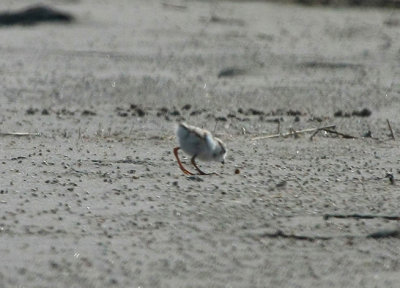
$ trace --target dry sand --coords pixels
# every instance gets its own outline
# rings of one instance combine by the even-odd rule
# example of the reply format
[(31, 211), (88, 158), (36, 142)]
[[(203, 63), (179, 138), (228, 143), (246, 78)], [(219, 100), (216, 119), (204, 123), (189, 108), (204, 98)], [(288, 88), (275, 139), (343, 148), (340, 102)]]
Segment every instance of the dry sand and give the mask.
[[(385, 175), (391, 172), (395, 180), (399, 177), (400, 90), (399, 86), (400, 10), (311, 7), (259, 2), (165, 1), (43, 1), (76, 16), (77, 22), (68, 25), (56, 24), (4, 27), (0, 28), (0, 132), (38, 132), (40, 136), (23, 137), (0, 135), (0, 168), (0, 287), (398, 287), (400, 280), (400, 242), (398, 221), (391, 219), (323, 218), (325, 214), (399, 215), (400, 201), (399, 183), (392, 185)], [(206, 171), (221, 170), (220, 176), (186, 178), (180, 171), (171, 152), (176, 143), (173, 132), (175, 123), (182, 120), (212, 130), (227, 143), (229, 154), (224, 168), (217, 163), (199, 163)], [(278, 120), (282, 132), (335, 124), (338, 131), (358, 137), (371, 133), (373, 138), (344, 139), (321, 131), (310, 140), (310, 134), (252, 141), (253, 136), (276, 133)], [(6, 0), (0, 2), (0, 10), (18, 9), (35, 2)], [(350, 114), (365, 108), (373, 113), (367, 118)], [(386, 119), (390, 120), (397, 140), (391, 140)], [(224, 68), (235, 75), (217, 77)], [(338, 110), (347, 117), (333, 117)], [(393, 233), (373, 235), (381, 231)]]

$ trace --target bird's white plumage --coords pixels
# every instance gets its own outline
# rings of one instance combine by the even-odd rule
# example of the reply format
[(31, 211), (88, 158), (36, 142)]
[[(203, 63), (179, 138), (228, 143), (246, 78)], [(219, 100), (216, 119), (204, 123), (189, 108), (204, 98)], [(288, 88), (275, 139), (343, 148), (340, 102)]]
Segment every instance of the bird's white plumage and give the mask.
[(196, 158), (204, 161), (208, 161), (212, 160), (215, 161), (224, 162), (226, 154), (226, 148), (224, 143), (219, 139), (215, 137), (208, 131), (194, 126), (188, 125), (184, 123), (180, 123), (176, 129), (176, 133), (180, 147), (185, 153), (191, 156), (196, 156)]

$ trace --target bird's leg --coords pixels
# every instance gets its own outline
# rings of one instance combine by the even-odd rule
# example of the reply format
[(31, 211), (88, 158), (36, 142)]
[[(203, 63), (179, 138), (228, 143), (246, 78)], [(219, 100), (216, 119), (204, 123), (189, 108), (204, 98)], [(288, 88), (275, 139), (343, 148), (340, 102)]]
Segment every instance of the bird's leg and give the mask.
[(195, 155), (191, 158), (191, 162), (195, 168), (199, 173), (201, 175), (209, 175), (218, 174), (214, 172), (212, 173), (206, 173), (201, 170), (197, 165), (195, 161), (195, 159), (197, 155)]
[(176, 158), (179, 166), (183, 173), (187, 175), (195, 175), (189, 171), (185, 168), (183, 166), (180, 160), (178, 154), (178, 150), (181, 148), (179, 147), (175, 147), (173, 151)]

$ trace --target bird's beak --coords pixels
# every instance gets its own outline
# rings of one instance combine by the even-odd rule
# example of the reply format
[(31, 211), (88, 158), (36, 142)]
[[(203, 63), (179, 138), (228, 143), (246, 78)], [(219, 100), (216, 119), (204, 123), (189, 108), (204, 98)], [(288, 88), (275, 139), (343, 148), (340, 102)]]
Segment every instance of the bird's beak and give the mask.
[(221, 163), (224, 164), (225, 162), (226, 161), (222, 160)]

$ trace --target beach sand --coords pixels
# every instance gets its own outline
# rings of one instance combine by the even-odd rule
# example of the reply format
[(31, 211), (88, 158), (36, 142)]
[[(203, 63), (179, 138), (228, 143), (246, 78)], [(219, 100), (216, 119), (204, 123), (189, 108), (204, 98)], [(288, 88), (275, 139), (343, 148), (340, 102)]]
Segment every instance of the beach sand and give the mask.
[[(0, 167), (0, 287), (397, 287), (400, 279), (399, 220), (379, 216), (398, 216), (400, 209), (399, 189), (396, 180), (399, 176), (400, 98), (399, 80), (400, 11), (376, 8), (316, 7), (262, 2), (220, 1), (82, 1), (42, 1), (72, 15), (77, 19), (71, 24), (44, 23), (39, 25), (0, 27), (0, 133), (41, 133), (29, 136), (0, 134)], [(198, 162), (204, 171), (219, 171), (220, 176), (184, 177), (171, 151), (177, 144), (173, 129), (180, 120), (213, 131), (228, 145), (226, 164)], [(323, 131), (290, 136), (255, 140), (254, 137), (330, 125), (353, 139)], [(1, 11), (24, 8), (34, 1), (7, 1), (0, 2)], [(323, 217), (328, 214), (373, 216), (367, 219)], [(395, 141), (391, 136), (387, 119), (394, 131)], [(393, 184), (384, 176), (393, 175)]]

